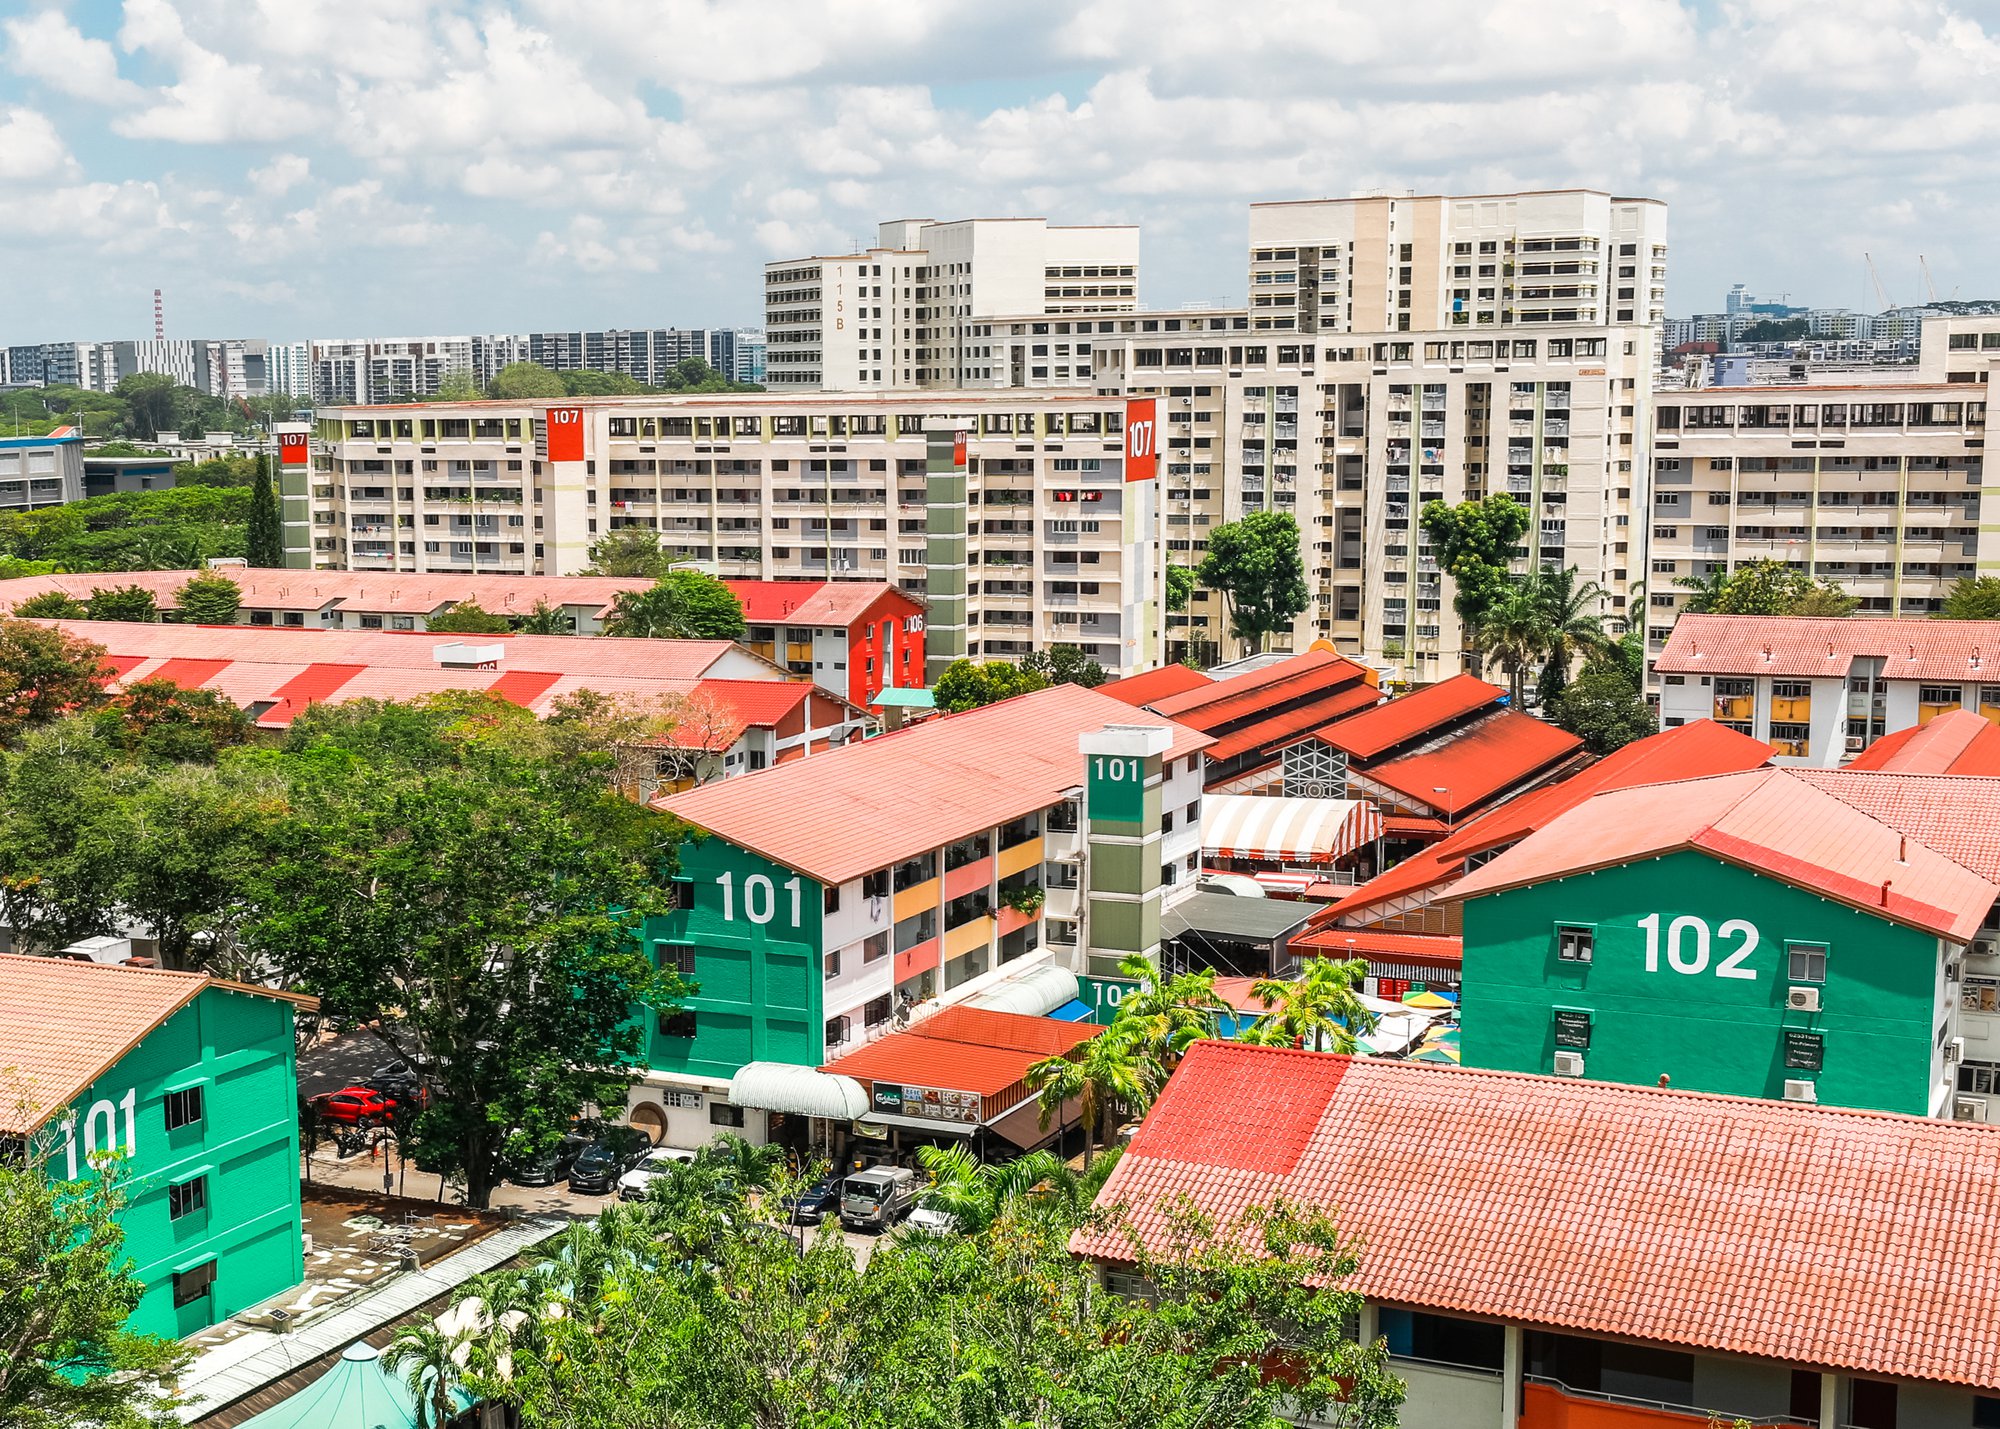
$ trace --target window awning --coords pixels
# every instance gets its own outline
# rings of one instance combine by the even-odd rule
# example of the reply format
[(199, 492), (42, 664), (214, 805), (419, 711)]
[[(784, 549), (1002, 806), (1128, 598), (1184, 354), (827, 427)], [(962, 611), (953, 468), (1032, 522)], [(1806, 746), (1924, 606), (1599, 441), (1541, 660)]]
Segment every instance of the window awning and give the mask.
[(1202, 801), (1202, 842), (1205, 855), (1270, 860), (1293, 864), (1329, 864), (1382, 835), (1383, 821), (1379, 809), (1370, 801), (1236, 795), (1209, 795)]
[(986, 991), (967, 1000), (967, 1005), (1037, 1017), (1046, 1016), (1079, 997), (1080, 986), (1075, 973), (1051, 964), (1045, 964), (999, 982)]
[(860, 1083), (849, 1077), (823, 1072), (811, 1067), (766, 1061), (748, 1063), (738, 1070), (730, 1082), (728, 1101), (735, 1106), (850, 1122), (861, 1117), (870, 1109), (870, 1099)]

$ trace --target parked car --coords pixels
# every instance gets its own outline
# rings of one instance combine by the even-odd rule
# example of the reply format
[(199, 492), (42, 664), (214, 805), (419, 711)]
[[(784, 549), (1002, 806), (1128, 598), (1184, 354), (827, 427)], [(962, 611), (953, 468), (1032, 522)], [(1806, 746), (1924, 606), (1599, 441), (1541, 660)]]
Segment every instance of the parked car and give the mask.
[(941, 1237), (955, 1233), (959, 1227), (956, 1217), (947, 1212), (931, 1207), (919, 1206), (911, 1211), (906, 1221), (907, 1228), (911, 1231), (927, 1235)]
[(407, 1107), (412, 1106), (420, 1108), (428, 1104), (429, 1098), (428, 1092), (409, 1068), (400, 1066), (386, 1066), (378, 1069), (358, 1085), (374, 1091)]
[(843, 1185), (840, 1209), (841, 1223), (848, 1230), (878, 1232), (887, 1230), (909, 1213), (918, 1195), (918, 1183), (914, 1172), (904, 1167), (878, 1166), (848, 1175)]
[(621, 1200), (640, 1200), (645, 1198), (652, 1181), (675, 1164), (692, 1164), (697, 1160), (696, 1153), (676, 1148), (661, 1147), (650, 1150), (638, 1164), (618, 1179), (617, 1192)]
[(603, 1137), (583, 1149), (569, 1169), (568, 1184), (571, 1191), (586, 1194), (604, 1194), (612, 1191), (623, 1174), (640, 1163), (650, 1149), (643, 1136), (628, 1127), (608, 1128)]
[(790, 1223), (801, 1225), (819, 1225), (829, 1214), (838, 1214), (843, 1178), (829, 1175), (816, 1181), (793, 1196), (788, 1203)]
[(317, 1115), (325, 1121), (367, 1128), (392, 1119), (397, 1105), (395, 1100), (367, 1086), (354, 1085), (314, 1097), (310, 1104)]

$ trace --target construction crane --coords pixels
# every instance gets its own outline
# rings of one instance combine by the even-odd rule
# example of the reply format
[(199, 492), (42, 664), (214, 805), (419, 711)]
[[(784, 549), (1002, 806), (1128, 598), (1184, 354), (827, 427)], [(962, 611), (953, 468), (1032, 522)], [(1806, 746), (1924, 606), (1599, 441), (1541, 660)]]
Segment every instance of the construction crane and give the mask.
[(1934, 304), (1938, 301), (1938, 296), (1932, 276), (1928, 267), (1925, 255), (1919, 254), (1919, 261), (1920, 274), (1927, 296), (1927, 302)]
[(1872, 255), (1864, 250), (1864, 260), (1877, 297), (1884, 311), (1892, 309), (1896, 306), (1887, 291), (1872, 260)]

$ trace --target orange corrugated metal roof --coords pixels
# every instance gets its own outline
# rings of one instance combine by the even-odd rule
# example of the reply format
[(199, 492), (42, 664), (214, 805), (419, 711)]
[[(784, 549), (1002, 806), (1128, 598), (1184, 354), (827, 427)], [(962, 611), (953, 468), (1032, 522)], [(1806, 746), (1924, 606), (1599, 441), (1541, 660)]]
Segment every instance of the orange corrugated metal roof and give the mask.
[(1146, 705), (1158, 700), (1210, 685), (1214, 682), (1204, 673), (1182, 664), (1171, 664), (1106, 683), (1099, 687), (1102, 691), (1135, 706)]
[(218, 986), (310, 1005), (313, 999), (215, 981), (202, 974), (109, 965), (60, 958), (0, 955), (0, 1132), (18, 1134), (39, 1127), (53, 1111), (74, 1099), (158, 1026), (207, 987)]
[(1331, 689), (1360, 682), (1372, 682), (1373, 670), (1330, 649), (1313, 649), (1261, 668), (1155, 700), (1146, 707), (1181, 723), (1212, 732), (1235, 719), (1242, 718), (1286, 702), (1301, 699), (1318, 690)]
[[(1180, 1198), (1223, 1225), (1275, 1198), (1338, 1209), (1342, 1232), (1364, 1247), (1347, 1287), (1378, 1303), (1870, 1375), (2000, 1389), (2000, 1338), (1977, 1331), (2000, 1315), (2000, 1223), (1988, 1211), (2000, 1192), (2000, 1129), (1907, 1116), (1209, 1041), (1190, 1049), (1098, 1197), (1100, 1207), (1126, 1206), (1128, 1228), (1164, 1248)], [(1079, 1254), (1119, 1263), (1132, 1259), (1123, 1226), (1079, 1230), (1070, 1245)]]
[(1975, 680), (2000, 681), (2000, 622), (1856, 617), (1764, 617), (1690, 613), (1680, 616), (1655, 666), (1660, 673), (1749, 676), (1767, 675), (1785, 678), (1844, 677), (1856, 657), (1882, 658), (1884, 678), (1959, 683)]
[(823, 1067), (823, 1071), (869, 1081), (878, 1080), (975, 1093), (985, 1097), (993, 1096), (1022, 1081), (1029, 1067), (1044, 1059), (1047, 1054), (948, 1041), (907, 1031), (887, 1035)]
[[(1446, 742), (1434, 749), (1389, 760), (1355, 772), (1451, 817), (1583, 750), (1580, 738), (1536, 718), (1511, 710), (1499, 710), (1476, 723), (1453, 733)], [(1432, 792), (1440, 785), (1449, 790), (1448, 795)]]
[(1063, 1055), (1099, 1034), (1103, 1029), (1091, 1023), (1070, 1022), (957, 1004), (943, 1008), (909, 1027), (911, 1034), (945, 1041), (1033, 1053), (1043, 1057)]
[(1208, 752), (1211, 761), (1220, 762), (1259, 748), (1275, 750), (1295, 741), (1296, 737), (1332, 719), (1374, 705), (1381, 696), (1373, 685), (1355, 683), (1335, 686), (1322, 696), (1303, 706), (1285, 711), (1222, 734)]
[(1898, 731), (1878, 740), (1845, 767), (1854, 770), (1879, 770), (1911, 774), (1943, 774), (2000, 777), (2000, 729), (1976, 712), (1960, 709), (1941, 714), (1926, 724)]
[(1999, 887), (1926, 845), (1781, 768), (1603, 792), (1557, 818), (1458, 882), (1445, 895), (1456, 901), (1684, 849), (1693, 849), (1923, 931), (1963, 943), (1975, 933), (2000, 894)]
[(1407, 693), (1318, 730), (1319, 738), (1355, 758), (1369, 760), (1479, 709), (1496, 704), (1507, 692), (1469, 674), (1458, 674), (1427, 688)]
[(824, 882), (839, 883), (1049, 806), (1085, 778), (1077, 737), (1115, 723), (1150, 725), (1172, 730), (1169, 758), (1183, 758), (1210, 744), (1206, 736), (1087, 688), (1064, 684), (920, 724), (801, 761), (707, 785), (660, 801), (658, 806), (730, 841)]
[(1389, 957), (1422, 957), (1455, 964), (1461, 962), (1463, 941), (1461, 937), (1323, 926), (1294, 937), (1289, 945), (1292, 951), (1346, 959), (1374, 955)]

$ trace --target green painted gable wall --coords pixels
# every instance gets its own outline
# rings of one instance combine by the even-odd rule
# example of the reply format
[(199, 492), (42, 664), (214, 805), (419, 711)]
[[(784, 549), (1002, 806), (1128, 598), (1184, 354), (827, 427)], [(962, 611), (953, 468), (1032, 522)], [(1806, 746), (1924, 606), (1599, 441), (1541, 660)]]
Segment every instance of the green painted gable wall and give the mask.
[[(1465, 1065), (1545, 1074), (1553, 1069), (1555, 1008), (1588, 1011), (1592, 1021), (1585, 1075), (1595, 1080), (1654, 1086), (1663, 1073), (1679, 1089), (1776, 1098), (1788, 1077), (1815, 1080), (1820, 1103), (1921, 1114), (1931, 1112), (1933, 1055), (1939, 1016), (1939, 940), (1696, 852), (1686, 851), (1466, 901), (1462, 1056)], [(1827, 944), (1827, 975), (1819, 1014), (1787, 1011), (1788, 939)], [(1708, 961), (1701, 972), (1676, 972), (1667, 956), (1669, 927), (1683, 915), (1701, 918), (1711, 931)], [(1595, 925), (1595, 952), (1588, 966), (1558, 961), (1554, 928), (1562, 923)], [(1785, 1029), (1815, 1032), (1825, 1037), (1822, 1072), (1785, 1068)], [(1739, 918), (1755, 926), (1758, 945), (1731, 970), (1755, 976), (1721, 976), (1719, 968), (1745, 944), (1741, 930), (1721, 935), (1723, 925)], [(1647, 971), (1647, 936), (1639, 920), (1659, 914), (1658, 970)], [(1691, 928), (1683, 933), (1682, 962), (1693, 965), (1699, 940)]]
[[(176, 1337), (192, 1334), (297, 1285), (304, 1278), (293, 1006), (274, 999), (209, 987), (143, 1040), (78, 1099), (75, 1107), (80, 1169), (87, 1175), (88, 1153), (114, 1146), (126, 1153), (128, 1204), (121, 1216), (126, 1250), (148, 1288), (129, 1325), (138, 1331)], [(206, 1295), (179, 1309), (173, 1305), (172, 1275), (211, 1259), (217, 1262), (216, 1278)], [(202, 1117), (187, 1126), (166, 1130), (166, 1094), (194, 1087), (202, 1088)], [(206, 1177), (206, 1206), (170, 1220), (168, 1188), (197, 1176)], [(66, 1144), (56, 1156), (57, 1174), (68, 1174)]]
[(683, 843), (679, 878), (687, 883), (692, 906), (649, 921), (647, 932), (659, 965), (672, 968), (676, 952), (692, 947), (698, 993), (686, 1006), (697, 1015), (694, 1038), (661, 1035), (657, 1020), (650, 1018), (649, 1063), (658, 1070), (726, 1079), (750, 1061), (775, 1061), (816, 1067), (823, 1061), (824, 1039), (821, 950), (823, 885), (715, 836)]

